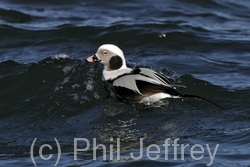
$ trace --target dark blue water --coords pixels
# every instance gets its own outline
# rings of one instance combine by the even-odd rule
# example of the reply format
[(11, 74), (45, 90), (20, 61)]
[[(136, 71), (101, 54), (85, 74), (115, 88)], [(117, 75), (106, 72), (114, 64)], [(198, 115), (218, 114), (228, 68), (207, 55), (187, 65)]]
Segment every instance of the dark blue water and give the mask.
[[(212, 161), (206, 143), (213, 154), (217, 145), (219, 145), (211, 166), (250, 166), (250, 100), (250, 1), (246, 0), (169, 0), (117, 1), (45, 0), (1, 0), (0, 5), (0, 162), (1, 166), (34, 166), (31, 157), (30, 150), (33, 140), (37, 138), (33, 152), (35, 161), (37, 166), (54, 166), (58, 156), (57, 146), (54, 137), (58, 140), (62, 154), (57, 166), (188, 166), (206, 166)], [(124, 52), (130, 66), (143, 66), (156, 70), (171, 79), (173, 83), (187, 86), (187, 88), (179, 88), (179, 92), (196, 94), (209, 99), (227, 108), (223, 110), (213, 105), (198, 99), (168, 99), (153, 107), (146, 108), (135, 104), (124, 104), (106, 96), (102, 80), (102, 66), (97, 64), (88, 64), (83, 60), (88, 56), (94, 54), (99, 46), (106, 43), (111, 43), (120, 47)], [(79, 151), (77, 160), (74, 160), (74, 138), (84, 138), (90, 141), (89, 151)], [(97, 144), (103, 144), (108, 148), (106, 161), (100, 148), (96, 152), (97, 159), (94, 160), (93, 140), (95, 137)], [(174, 147), (170, 146), (167, 154), (163, 145), (169, 137), (172, 145), (177, 138), (179, 146), (175, 155)], [(54, 149), (46, 147), (42, 150), (45, 158), (53, 155), (50, 160), (43, 160), (39, 155), (39, 148), (44, 144), (50, 144)], [(148, 146), (155, 144), (150, 150), (155, 152), (158, 145), (160, 152), (150, 154), (157, 160), (150, 160), (146, 154)], [(140, 138), (143, 138), (143, 154), (141, 160), (133, 160), (130, 155), (140, 156)], [(117, 142), (120, 138), (120, 158), (116, 157)], [(110, 159), (110, 147), (113, 143), (114, 149), (114, 160)], [(196, 144), (204, 148), (195, 147), (198, 153), (192, 154), (190, 150)], [(83, 141), (78, 143), (79, 148), (85, 148), (87, 144)], [(182, 157), (181, 145), (190, 144), (186, 148)], [(200, 159), (196, 161), (193, 156)]]

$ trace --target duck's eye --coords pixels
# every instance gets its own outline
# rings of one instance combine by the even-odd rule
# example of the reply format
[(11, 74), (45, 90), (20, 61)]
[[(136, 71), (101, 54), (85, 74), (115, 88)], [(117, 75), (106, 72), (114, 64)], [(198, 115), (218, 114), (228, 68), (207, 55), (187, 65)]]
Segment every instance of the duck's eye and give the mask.
[(108, 51), (103, 51), (103, 55), (108, 55)]

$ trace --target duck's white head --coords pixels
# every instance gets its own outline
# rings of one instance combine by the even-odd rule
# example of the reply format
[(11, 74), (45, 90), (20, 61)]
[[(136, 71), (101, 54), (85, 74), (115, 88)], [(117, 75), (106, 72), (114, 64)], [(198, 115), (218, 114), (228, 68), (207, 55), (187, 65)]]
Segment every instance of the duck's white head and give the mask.
[(122, 50), (118, 47), (112, 44), (105, 44), (100, 46), (95, 54), (91, 56), (86, 59), (89, 62), (99, 62), (103, 64), (106, 71), (111, 71), (116, 70), (123, 69), (127, 68), (126, 63), (126, 61)]

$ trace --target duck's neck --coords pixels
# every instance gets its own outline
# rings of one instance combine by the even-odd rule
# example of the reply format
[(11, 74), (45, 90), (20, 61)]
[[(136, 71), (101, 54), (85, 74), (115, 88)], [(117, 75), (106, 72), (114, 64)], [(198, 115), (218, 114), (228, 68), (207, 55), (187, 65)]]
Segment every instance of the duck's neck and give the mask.
[(105, 81), (112, 80), (124, 74), (129, 73), (133, 70), (132, 69), (127, 67), (124, 67), (116, 70), (108, 71), (104, 68), (103, 72), (103, 76)]

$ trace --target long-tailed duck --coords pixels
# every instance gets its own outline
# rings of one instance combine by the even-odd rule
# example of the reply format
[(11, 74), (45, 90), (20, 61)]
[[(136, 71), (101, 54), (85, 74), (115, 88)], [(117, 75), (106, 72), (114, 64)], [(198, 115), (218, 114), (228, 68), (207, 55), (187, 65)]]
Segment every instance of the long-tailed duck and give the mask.
[(101, 45), (97, 51), (97, 53), (87, 58), (86, 61), (91, 62), (101, 62), (104, 66), (103, 74), (104, 80), (112, 85), (112, 88), (117, 97), (122, 100), (133, 100), (143, 102), (155, 102), (165, 98), (174, 98), (193, 97), (205, 100), (221, 108), (224, 108), (209, 100), (202, 97), (196, 95), (184, 94), (177, 92), (176, 87), (180, 87), (182, 85), (175, 85), (171, 84), (169, 80), (160, 74), (150, 69), (144, 68), (129, 68), (127, 67), (125, 58), (122, 50), (116, 46), (112, 44), (105, 44)]

